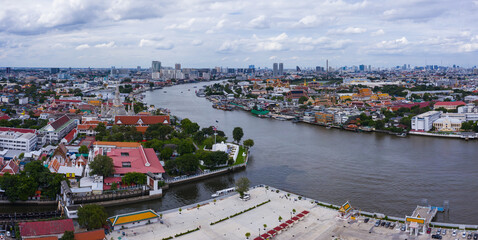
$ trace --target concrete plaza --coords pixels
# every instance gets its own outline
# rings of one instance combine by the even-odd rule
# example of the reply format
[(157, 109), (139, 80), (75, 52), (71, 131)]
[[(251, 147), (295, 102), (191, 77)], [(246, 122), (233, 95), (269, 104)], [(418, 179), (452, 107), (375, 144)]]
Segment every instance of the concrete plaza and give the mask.
[[(350, 223), (338, 218), (338, 212), (332, 209), (319, 206), (310, 199), (304, 198), (300, 200), (298, 196), (279, 190), (271, 188), (257, 187), (249, 191), (251, 198), (247, 201), (241, 200), (237, 194), (203, 204), (198, 208), (194, 206), (185, 208), (168, 211), (163, 214), (163, 224), (159, 223), (118, 231), (109, 234), (107, 238), (127, 240), (140, 239), (162, 239), (200, 227), (201, 229), (174, 239), (246, 239), (245, 234), (249, 232), (252, 236), (248, 239), (253, 239), (279, 225), (294, 216), (293, 209), (297, 210), (296, 214), (306, 210), (310, 213), (285, 231), (283, 231), (273, 238), (278, 240), (295, 239), (405, 239), (429, 239), (429, 235), (424, 235), (417, 238), (411, 236), (397, 228), (391, 229), (380, 227), (373, 227), (374, 219), (365, 224), (362, 218)], [(211, 223), (235, 214), (267, 201), (271, 201), (247, 212), (213, 225)], [(279, 223), (279, 216), (283, 218)], [(264, 231), (264, 224), (268, 225)]]

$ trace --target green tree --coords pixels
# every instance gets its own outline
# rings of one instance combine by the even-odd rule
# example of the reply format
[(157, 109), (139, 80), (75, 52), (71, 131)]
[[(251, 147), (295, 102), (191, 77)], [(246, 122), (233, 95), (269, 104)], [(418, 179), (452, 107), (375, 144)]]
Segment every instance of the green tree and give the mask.
[(19, 198), (19, 194), (17, 186), (18, 186), (19, 182), (19, 175), (11, 175), (11, 174), (7, 172), (1, 177), (0, 178), (0, 188), (4, 190), (5, 191), (5, 195), (10, 202), (14, 202), (18, 200)]
[(204, 164), (205, 166), (210, 167), (214, 167), (214, 166), (226, 164), (229, 158), (228, 154), (225, 152), (219, 151), (215, 151), (217, 152), (212, 152), (205, 157), (203, 158)]
[(78, 151), (80, 154), (88, 154), (89, 152), (89, 150), (87, 146), (86, 145), (82, 145), (82, 147), (81, 145)]
[(304, 96), (301, 96), (298, 101), (300, 105), (301, 104), (302, 104), (308, 100), (308, 98)]
[(116, 182), (113, 182), (111, 186), (110, 190), (117, 190), (117, 186), (118, 187)]
[(177, 150), (179, 154), (184, 155), (182, 154), (193, 153), (195, 151), (195, 147), (191, 139), (184, 139), (186, 140), (182, 140), (178, 146)]
[(102, 226), (106, 224), (107, 215), (105, 210), (104, 207), (94, 204), (89, 204), (91, 205), (86, 205), (79, 208), (78, 211), (78, 222), (80, 226), (88, 229), (89, 230), (97, 229), (102, 227)]
[(250, 147), (254, 146), (254, 141), (251, 139), (245, 139), (243, 143), (246, 148), (250, 148)]
[(24, 158), (24, 153), (22, 153), (24, 152), (20, 153), (19, 157), (18, 157), (20, 160)]
[(65, 231), (62, 237), (58, 239), (61, 240), (75, 240), (75, 236), (73, 231)]
[(244, 134), (242, 128), (240, 127), (235, 127), (233, 130), (233, 138), (238, 144), (242, 138)]
[(90, 164), (91, 173), (89, 173), (93, 175), (95, 174), (100, 175), (104, 177), (108, 177), (114, 173), (114, 167), (113, 160), (109, 156), (101, 155), (97, 155), (94, 159)]
[(250, 231), (249, 233), (248, 231), (245, 235), (248, 240), (251, 235)]
[(250, 180), (246, 177), (242, 177), (236, 181), (236, 190), (240, 195), (241, 198), (244, 197), (244, 193), (248, 191), (250, 186)]
[(178, 171), (182, 173), (192, 173), (196, 171), (198, 169), (199, 165), (199, 161), (195, 155), (193, 154), (186, 154), (177, 158), (174, 161), (176, 164)]
[(125, 184), (129, 185), (133, 183), (139, 185), (146, 184), (146, 175), (142, 173), (136, 172), (128, 172), (130, 173), (126, 173), (124, 177), (123, 175), (122, 182)]
[(171, 157), (173, 153), (173, 150), (171, 148), (167, 147), (166, 147), (162, 149), (160, 153), (160, 157), (165, 160), (169, 160)]

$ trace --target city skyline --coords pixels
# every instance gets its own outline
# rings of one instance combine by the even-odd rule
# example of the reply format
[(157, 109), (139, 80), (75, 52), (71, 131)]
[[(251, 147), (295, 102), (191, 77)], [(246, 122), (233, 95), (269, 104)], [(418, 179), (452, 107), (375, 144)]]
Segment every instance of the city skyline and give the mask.
[(151, 66), (151, 60), (161, 61), (162, 65), (175, 67), (175, 63), (181, 63), (182, 67), (210, 67), (217, 66), (237, 68), (245, 68), (249, 65), (271, 68), (273, 63), (284, 63), (285, 68), (325, 66), (325, 61), (329, 58), (330, 66), (335, 67), (366, 64), (375, 67), (392, 67), (405, 64), (417, 66), (434, 65), (450, 66), (454, 64), (466, 67), (475, 66), (478, 55), (478, 27), (472, 24), (478, 20), (474, 13), (478, 8), (478, 1), (432, 1), (424, 0), (394, 1), (302, 1), (298, 2), (282, 1), (271, 3), (267, 1), (225, 1), (221, 2), (184, 0), (155, 2), (149, 1), (36, 1), (34, 5), (27, 1), (4, 2), (0, 15), (0, 67), (108, 67), (112, 66), (130, 68), (138, 66), (146, 68)]

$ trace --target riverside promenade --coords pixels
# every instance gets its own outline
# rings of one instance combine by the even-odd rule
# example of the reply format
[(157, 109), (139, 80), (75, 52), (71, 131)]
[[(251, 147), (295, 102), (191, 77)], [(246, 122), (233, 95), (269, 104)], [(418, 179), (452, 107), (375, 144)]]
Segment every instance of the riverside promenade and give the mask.
[[(245, 201), (241, 200), (237, 194), (228, 195), (220, 199), (201, 202), (199, 208), (195, 205), (170, 210), (157, 213), (162, 215), (162, 223), (155, 223), (147, 225), (113, 232), (108, 235), (107, 239), (120, 239), (124, 240), (135, 239), (246, 239), (246, 233), (251, 233), (249, 239), (253, 239), (280, 225), (305, 210), (309, 213), (304, 217), (276, 235), (273, 239), (413, 239), (429, 239), (429, 234), (415, 237), (396, 228), (392, 229), (380, 227), (374, 228), (374, 219), (365, 224), (362, 217), (350, 222), (340, 219), (338, 211), (317, 205), (314, 200), (309, 199), (269, 187), (255, 187), (249, 191), (251, 200)], [(175, 237), (175, 235), (187, 232), (192, 230), (196, 230), (189, 233)], [(252, 209), (241, 214), (236, 214), (251, 208)], [(278, 221), (281, 216), (283, 221)], [(226, 218), (235, 215), (234, 217), (227, 219)]]

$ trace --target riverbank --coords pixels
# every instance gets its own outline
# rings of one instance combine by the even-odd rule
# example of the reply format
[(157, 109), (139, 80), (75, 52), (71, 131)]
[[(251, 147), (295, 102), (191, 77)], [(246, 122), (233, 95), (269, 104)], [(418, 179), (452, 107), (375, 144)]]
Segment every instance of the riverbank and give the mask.
[[(235, 193), (217, 199), (213, 199), (157, 213), (162, 217), (162, 223), (156, 223), (124, 230), (112, 232), (108, 238), (119, 239), (169, 239), (174, 237), (184, 239), (244, 239), (246, 234), (250, 232), (250, 239), (254, 239), (259, 236), (275, 229), (276, 234), (273, 239), (292, 239), (296, 238), (303, 239), (429, 239), (428, 234), (420, 235), (416, 238), (401, 230), (404, 218), (392, 217), (385, 217), (390, 222), (395, 222), (397, 226), (392, 229), (381, 227), (374, 227), (375, 220), (364, 221), (368, 216), (362, 212), (362, 216), (351, 218), (342, 218), (337, 206), (325, 203), (271, 187), (260, 185), (249, 190), (250, 200), (244, 201)], [(449, 224), (449, 227), (461, 227), (457, 224)], [(465, 226), (476, 229), (476, 225)], [(380, 216), (379, 212), (373, 214)]]
[[(439, 215), (438, 222), (478, 222), (478, 210), (470, 207), (468, 199), (478, 197), (476, 192), (468, 190), (476, 186), (476, 173), (478, 166), (473, 162), (478, 152), (474, 141), (450, 141), (444, 138), (431, 138), (411, 137), (404, 138), (374, 132), (363, 134), (347, 131), (336, 132), (335, 128), (328, 129), (307, 124), (292, 124), (291, 122), (257, 118), (245, 111), (218, 111), (204, 98), (198, 98), (193, 90), (194, 86), (201, 87), (204, 83), (181, 85), (169, 88), (166, 94), (161, 90), (146, 93), (145, 101), (149, 104), (169, 109), (178, 117), (190, 119), (203, 127), (215, 126), (227, 133), (231, 133), (234, 127), (238, 126), (244, 129), (245, 138), (254, 139), (255, 145), (251, 152), (252, 158), (245, 171), (240, 171), (229, 174), (180, 185), (166, 191), (161, 200), (128, 205), (128, 209), (113, 207), (107, 210), (112, 215), (150, 208), (155, 209), (169, 209), (209, 199), (212, 194), (219, 190), (231, 187), (238, 178), (245, 176), (255, 185), (263, 183), (332, 203), (341, 204), (344, 199), (348, 199), (361, 209), (368, 211), (376, 211), (393, 216), (405, 216), (425, 199), (431, 204), (441, 206), (446, 199), (450, 202), (450, 213), (445, 217)], [(430, 181), (439, 175), (440, 181)]]

